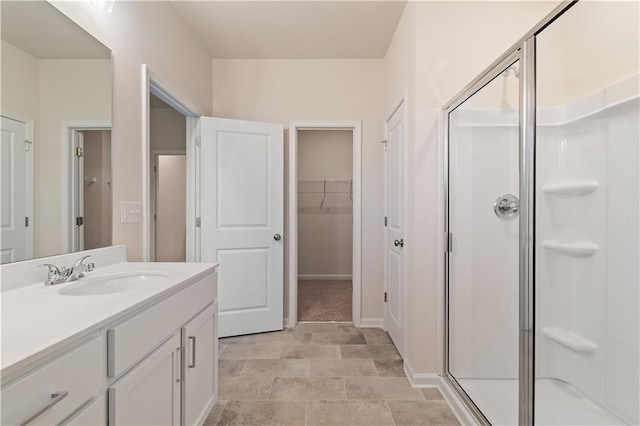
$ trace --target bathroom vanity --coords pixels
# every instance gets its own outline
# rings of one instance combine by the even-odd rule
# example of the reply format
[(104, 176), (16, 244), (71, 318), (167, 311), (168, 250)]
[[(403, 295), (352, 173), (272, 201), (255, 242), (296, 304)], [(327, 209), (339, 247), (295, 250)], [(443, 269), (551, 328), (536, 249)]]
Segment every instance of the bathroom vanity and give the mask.
[[(202, 424), (217, 398), (217, 264), (175, 263), (126, 263), (125, 247), (118, 246), (1, 266), (2, 285), (1, 420), (2, 425), (40, 424), (111, 425), (151, 424), (158, 425)], [(45, 286), (46, 270), (39, 264), (72, 265), (78, 258), (90, 254), (96, 270), (74, 282)]]

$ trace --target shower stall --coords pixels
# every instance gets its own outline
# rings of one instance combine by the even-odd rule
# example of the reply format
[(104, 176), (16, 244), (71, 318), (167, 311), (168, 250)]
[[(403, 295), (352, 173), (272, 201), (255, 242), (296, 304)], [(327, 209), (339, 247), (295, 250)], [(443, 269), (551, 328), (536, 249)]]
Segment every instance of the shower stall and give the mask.
[(640, 108), (640, 2), (584, 1), (564, 2), (445, 106), (445, 230), (448, 240), (445, 261), (445, 336), (444, 377), (480, 423), (503, 425), (598, 425), (639, 424), (640, 378), (640, 273)]

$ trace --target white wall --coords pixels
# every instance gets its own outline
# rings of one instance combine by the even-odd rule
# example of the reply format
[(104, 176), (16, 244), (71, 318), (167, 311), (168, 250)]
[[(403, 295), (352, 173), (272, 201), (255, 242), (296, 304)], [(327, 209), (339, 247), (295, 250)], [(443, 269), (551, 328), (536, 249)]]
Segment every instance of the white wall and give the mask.
[(101, 13), (91, 6), (89, 2), (69, 2), (61, 0), (50, 0), (53, 5), (112, 50), (113, 54), (113, 144), (114, 244), (126, 244), (128, 259), (134, 261), (142, 259), (142, 223), (120, 224), (120, 201), (142, 201), (143, 189), (142, 148), (143, 144), (142, 137), (144, 122), (142, 115), (143, 92), (142, 87), (142, 65), (147, 64), (178, 97), (185, 100), (200, 114), (211, 115), (211, 62), (209, 53), (197, 40), (179, 17), (169, 2), (117, 2), (112, 14)]
[(186, 177), (187, 173), (185, 155), (158, 155), (157, 172), (158, 195), (157, 199), (156, 252), (155, 260), (159, 262), (184, 262), (186, 258)]
[[(384, 60), (213, 60), (213, 114), (221, 117), (282, 123), (287, 128), (290, 120), (362, 120), (362, 209), (363, 215), (362, 260), (362, 318), (381, 318), (383, 286), (382, 260), (383, 174), (383, 150), (380, 142), (383, 137), (382, 117), (384, 112), (382, 102), (384, 90)], [(285, 296), (285, 316), (288, 311), (288, 301)]]
[[(438, 338), (438, 288), (443, 285), (443, 270), (441, 169), (442, 157), (438, 119), (441, 107), (479, 73), (557, 5), (556, 2), (415, 2), (407, 6), (386, 58), (387, 75), (391, 81), (387, 83), (387, 110), (392, 109), (401, 87), (409, 86), (409, 92), (415, 94), (415, 100), (409, 102), (409, 115), (413, 128), (409, 133), (409, 163), (407, 167), (409, 176), (408, 223), (407, 235), (408, 261), (407, 285), (409, 296), (406, 359), (416, 373), (438, 373), (441, 344)], [(410, 42), (414, 33), (416, 41)], [(409, 69), (414, 62), (415, 69)]]
[(150, 144), (151, 150), (186, 150), (186, 117), (172, 108), (154, 108), (150, 110)]
[(39, 70), (38, 59), (29, 54), (2, 40), (0, 53), (2, 66), (1, 81), (2, 86), (1, 99), (2, 113), (7, 112), (19, 114), (28, 117), (37, 121), (39, 116), (39, 92), (38, 88), (39, 74)]
[[(353, 246), (352, 203), (350, 196), (350, 184), (346, 182), (327, 182), (325, 194), (322, 182), (298, 182), (298, 273), (300, 278), (321, 276), (327, 279), (339, 277), (345, 278), (352, 276), (352, 250)], [(300, 130), (298, 134), (298, 179), (329, 180), (343, 180), (348, 181), (352, 179), (353, 154), (353, 132), (342, 130)], [(323, 195), (327, 195), (322, 209), (318, 208), (322, 204)]]

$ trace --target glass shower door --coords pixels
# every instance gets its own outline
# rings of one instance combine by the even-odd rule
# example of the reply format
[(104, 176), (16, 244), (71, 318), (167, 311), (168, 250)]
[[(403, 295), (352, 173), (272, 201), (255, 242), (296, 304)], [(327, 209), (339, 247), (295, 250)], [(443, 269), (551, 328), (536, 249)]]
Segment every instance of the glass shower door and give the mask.
[(467, 395), (481, 414), (492, 424), (518, 424), (519, 332), (519, 122), (519, 62), (516, 55), (496, 70), (494, 78), (449, 113), (448, 167), (449, 173), (448, 227), (451, 241), (448, 262), (447, 314), (448, 322), (447, 376)]

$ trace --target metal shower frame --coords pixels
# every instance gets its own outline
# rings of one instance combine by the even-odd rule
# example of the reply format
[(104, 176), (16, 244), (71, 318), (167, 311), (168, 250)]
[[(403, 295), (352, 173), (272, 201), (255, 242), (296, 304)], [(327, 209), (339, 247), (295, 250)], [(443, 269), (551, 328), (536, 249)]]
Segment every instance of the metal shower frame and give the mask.
[(534, 425), (535, 337), (535, 249), (535, 189), (536, 99), (536, 36), (578, 2), (578, 0), (565, 0), (498, 58), (443, 107), (444, 123), (444, 174), (443, 178), (445, 199), (444, 224), (446, 247), (444, 261), (444, 297), (444, 339), (443, 378), (450, 386), (480, 424), (491, 424), (470, 398), (449, 371), (449, 287), (450, 247), (449, 198), (450, 166), (449, 148), (450, 134), (449, 121), (450, 113), (515, 63), (519, 62), (519, 91), (520, 95), (519, 116), (519, 189), (520, 201), (519, 230), (519, 416), (518, 424), (522, 426)]

